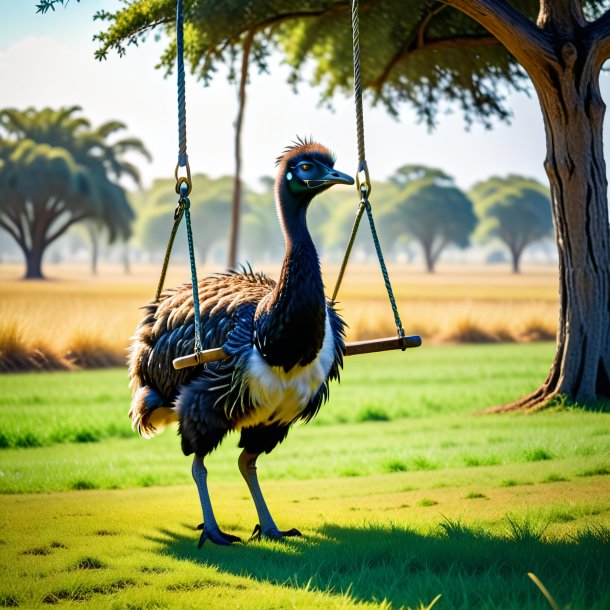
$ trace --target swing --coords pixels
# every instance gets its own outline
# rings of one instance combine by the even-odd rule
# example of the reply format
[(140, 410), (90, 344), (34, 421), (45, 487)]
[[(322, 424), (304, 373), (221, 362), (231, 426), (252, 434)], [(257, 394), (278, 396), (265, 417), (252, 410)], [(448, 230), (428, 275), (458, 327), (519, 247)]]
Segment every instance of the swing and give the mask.
[[(359, 161), (356, 184), (359, 195), (359, 205), (330, 303), (335, 304), (362, 217), (366, 210), (378, 259), (397, 329), (397, 336), (393, 337), (345, 343), (345, 356), (418, 347), (422, 344), (421, 337), (405, 335), (375, 227), (370, 200), (371, 184), (365, 154), (359, 35), (358, 0), (352, 0), (352, 18), (354, 81), (354, 93), (356, 109), (358, 155)], [(191, 225), (189, 195), (192, 187), (190, 170), (186, 148), (186, 119), (182, 0), (177, 0), (177, 13), (176, 18), (179, 133), (179, 155), (175, 171), (176, 189), (179, 199), (174, 215), (174, 223), (168, 243), (156, 294), (156, 301), (160, 299), (175, 236), (181, 221), (185, 217), (192, 281), (193, 303), (199, 303), (197, 275)], [(195, 353), (173, 359), (174, 369), (181, 369), (228, 358), (222, 347), (202, 351), (200, 308), (194, 305), (195, 343)]]

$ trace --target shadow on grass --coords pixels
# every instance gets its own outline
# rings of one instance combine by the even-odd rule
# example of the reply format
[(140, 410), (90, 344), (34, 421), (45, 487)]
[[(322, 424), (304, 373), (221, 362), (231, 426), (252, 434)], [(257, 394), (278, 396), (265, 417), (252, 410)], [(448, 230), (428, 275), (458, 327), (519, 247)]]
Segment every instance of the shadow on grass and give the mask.
[(550, 607), (527, 575), (531, 571), (538, 576), (562, 608), (570, 605), (571, 610), (606, 610), (610, 605), (610, 532), (605, 529), (587, 529), (573, 539), (551, 541), (543, 539), (543, 531), (527, 527), (508, 530), (506, 537), (497, 536), (447, 520), (426, 535), (397, 525), (350, 527), (328, 524), (302, 538), (279, 543), (256, 542), (228, 547), (218, 547), (207, 543), (200, 551), (196, 548), (198, 533), (162, 531), (152, 539), (159, 544), (159, 552), (206, 566), (214, 566), (225, 573), (285, 587), (323, 591), (333, 596), (344, 596), (359, 602), (379, 602), (385, 599), (395, 607), (425, 608), (439, 593), (443, 595), (435, 608), (468, 609), (541, 609)]

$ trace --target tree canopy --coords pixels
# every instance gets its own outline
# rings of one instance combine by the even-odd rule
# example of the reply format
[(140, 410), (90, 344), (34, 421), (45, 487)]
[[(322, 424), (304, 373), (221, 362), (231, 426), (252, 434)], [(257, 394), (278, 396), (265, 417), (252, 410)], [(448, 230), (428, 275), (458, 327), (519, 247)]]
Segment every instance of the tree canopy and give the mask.
[(128, 137), (109, 143), (109, 138), (126, 127), (118, 121), (110, 121), (94, 129), (86, 118), (79, 116), (80, 108), (75, 106), (58, 109), (26, 110), (7, 109), (0, 111), (0, 225), (16, 242), (26, 258), (26, 278), (42, 277), (42, 257), (47, 247), (75, 224), (86, 219), (106, 228), (111, 242), (118, 237), (125, 239), (130, 235), (134, 214), (123, 188), (118, 182), (124, 175), (139, 184), (139, 173), (135, 166), (124, 159), (125, 153), (135, 151), (147, 156), (147, 152), (140, 140)]
[(481, 222), (477, 229), (477, 236), (483, 240), (497, 238), (508, 248), (512, 259), (513, 272), (518, 273), (520, 269), (520, 262), (524, 249), (535, 242), (552, 235), (553, 224), (548, 189), (535, 180), (518, 176), (512, 175), (505, 178), (493, 177), (474, 186), (468, 194), (474, 203), (475, 210)]
[(403, 232), (411, 236), (421, 245), (428, 271), (432, 273), (443, 250), (450, 244), (465, 249), (477, 222), (472, 203), (464, 193), (454, 185), (453, 180), (440, 170), (421, 166), (404, 166), (395, 173), (394, 182), (403, 186), (398, 193), (389, 219), (394, 228), (396, 237)]

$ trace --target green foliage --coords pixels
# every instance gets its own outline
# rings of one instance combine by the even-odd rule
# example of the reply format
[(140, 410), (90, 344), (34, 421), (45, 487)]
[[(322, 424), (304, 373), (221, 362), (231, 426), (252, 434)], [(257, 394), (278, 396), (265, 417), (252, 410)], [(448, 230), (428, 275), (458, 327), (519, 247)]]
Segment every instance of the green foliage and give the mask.
[[(502, 101), (506, 91), (524, 88), (525, 74), (502, 46), (490, 43), (490, 35), (477, 24), (455, 9), (422, 0), (412, 2), (406, 11), (401, 0), (378, 0), (368, 4), (361, 18), (362, 74), (364, 86), (392, 112), (396, 113), (399, 105), (406, 102), (413, 105), (422, 119), (431, 124), (443, 103), (457, 104), (463, 110), (468, 123), (478, 118), (488, 125), (492, 117), (508, 118), (509, 114)], [(280, 48), (292, 70), (290, 81), (295, 84), (303, 80), (305, 62), (313, 58), (315, 67), (312, 79), (313, 84), (322, 88), (322, 97), (328, 100), (337, 90), (350, 91), (352, 84), (351, 8), (347, 0), (310, 0), (297, 6), (282, 0), (262, 0), (249, 2), (247, 12), (238, 0), (219, 3), (212, 0), (201, 0), (186, 6), (185, 52), (195, 74), (207, 82), (222, 62), (232, 67), (246, 32), (256, 30), (254, 59), (260, 70), (267, 70), (267, 58), (271, 49)], [(136, 0), (115, 12), (101, 15), (110, 25), (97, 36), (99, 42), (98, 57), (103, 59), (112, 48), (122, 56), (129, 44), (139, 44), (151, 30), (161, 28), (173, 37), (161, 59), (161, 65), (168, 71), (172, 71), (175, 54), (173, 36), (173, 17), (176, 3), (171, 0)], [(535, 0), (521, 0), (516, 4), (532, 18), (538, 5)]]
[(452, 179), (439, 169), (408, 165), (400, 168), (391, 179), (398, 189), (391, 212), (388, 212), (387, 225), (393, 232), (394, 240), (405, 232), (420, 244), (424, 254), (428, 271), (432, 272), (443, 250), (451, 243), (463, 249), (468, 245), (470, 236), (476, 226), (476, 219), (471, 202), (465, 194), (455, 186)]
[(126, 127), (118, 121), (110, 121), (94, 129), (86, 118), (78, 115), (80, 108), (75, 106), (56, 110), (49, 108), (38, 110), (31, 108), (23, 111), (8, 109), (0, 111), (0, 225), (16, 242), (24, 253), (28, 266), (27, 277), (41, 276), (41, 261), (46, 248), (76, 223), (87, 220), (107, 229), (109, 241), (130, 236), (134, 214), (124, 190), (116, 181), (126, 176), (139, 184), (139, 173), (134, 165), (123, 159), (125, 154), (133, 151), (149, 156), (143, 144), (135, 138), (126, 138), (110, 142), (109, 138)]
[[(193, 188), (189, 199), (196, 250), (203, 261), (215, 247), (226, 248), (230, 224), (233, 180), (230, 176), (213, 179), (198, 173), (192, 177)], [(257, 193), (242, 186), (243, 202), (241, 240), (242, 260), (251, 260), (258, 263), (271, 258), (276, 259), (283, 257), (284, 244), (278, 223), (271, 180), (263, 193)], [(150, 253), (162, 256), (173, 224), (173, 218), (177, 200), (174, 181), (158, 179), (147, 189), (134, 196), (134, 202), (140, 212), (138, 218), (135, 231), (138, 244)], [(183, 221), (175, 239), (173, 251), (177, 256), (187, 256), (187, 240)], [(314, 227), (318, 226), (315, 220), (309, 223)]]
[(521, 256), (525, 248), (536, 241), (552, 236), (553, 224), (548, 189), (534, 179), (513, 175), (504, 178), (494, 177), (476, 184), (469, 193), (480, 221), (477, 231), (478, 238), (484, 241), (494, 238), (499, 239), (509, 250), (512, 258), (514, 271), (518, 271)]
[[(37, 13), (45, 14), (49, 10), (55, 11), (55, 5), (59, 4), (66, 7), (70, 0), (40, 0), (38, 4), (36, 5)], [(78, 3), (81, 0), (77, 0)]]

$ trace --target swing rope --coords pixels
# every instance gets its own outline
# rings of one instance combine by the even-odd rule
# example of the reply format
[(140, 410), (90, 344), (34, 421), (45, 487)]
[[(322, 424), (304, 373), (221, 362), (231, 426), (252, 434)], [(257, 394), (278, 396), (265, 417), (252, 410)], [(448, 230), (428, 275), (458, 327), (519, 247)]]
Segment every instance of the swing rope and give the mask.
[[(183, 19), (182, 0), (177, 0), (176, 17), (177, 71), (178, 97), (178, 133), (179, 145), (178, 162), (175, 169), (176, 192), (179, 196), (178, 204), (174, 213), (174, 224), (169, 238), (163, 265), (156, 293), (156, 302), (160, 299), (164, 284), (175, 236), (183, 216), (186, 222), (186, 227), (192, 283), (193, 303), (195, 331), (195, 354), (201, 352), (203, 344), (202, 339), (197, 274), (191, 224), (189, 195), (192, 188), (190, 168), (188, 161), (187, 148), (185, 76), (184, 64)], [(184, 174), (180, 171), (184, 168)]]
[(363, 92), (361, 76), (359, 28), (359, 0), (352, 0), (352, 22), (354, 78), (354, 94), (356, 109), (356, 125), (359, 162), (357, 180), (357, 187), (360, 193), (360, 202), (332, 296), (331, 303), (335, 303), (351, 253), (363, 213), (366, 210), (377, 256), (393, 313), (399, 339), (404, 344), (405, 335), (381, 247), (375, 226), (369, 197), (371, 190), (371, 184), (365, 154), (363, 108)]

